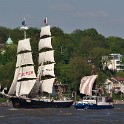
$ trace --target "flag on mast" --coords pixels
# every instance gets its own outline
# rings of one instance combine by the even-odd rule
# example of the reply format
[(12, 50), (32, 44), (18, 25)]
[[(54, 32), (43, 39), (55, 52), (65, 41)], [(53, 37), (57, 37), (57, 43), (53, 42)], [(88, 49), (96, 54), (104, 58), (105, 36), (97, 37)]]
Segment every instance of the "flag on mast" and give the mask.
[(26, 24), (26, 21), (24, 17), (24, 20), (22, 22), (22, 27), (19, 28), (22, 30), (27, 30), (28, 28)]
[(47, 26), (48, 22), (47, 17), (46, 19), (45, 17), (44, 22)]
[(22, 22), (22, 26), (26, 26), (26, 21), (24, 17), (24, 20)]

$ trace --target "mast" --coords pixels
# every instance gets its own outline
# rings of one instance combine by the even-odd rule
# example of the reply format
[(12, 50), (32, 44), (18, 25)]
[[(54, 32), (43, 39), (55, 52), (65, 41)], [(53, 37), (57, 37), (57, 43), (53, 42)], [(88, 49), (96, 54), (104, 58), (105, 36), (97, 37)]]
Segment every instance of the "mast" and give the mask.
[(45, 25), (46, 26), (41, 27), (40, 37), (39, 46), (39, 56), (38, 65), (39, 65), (38, 69), (37, 80), (40, 79), (42, 80), (40, 81), (39, 82), (39, 87), (41, 84), (41, 88), (42, 92), (46, 92), (49, 93), (49, 96), (52, 92), (53, 84), (55, 79), (54, 68), (55, 61), (54, 60), (54, 52), (51, 42), (52, 37), (51, 36), (50, 25), (48, 25), (48, 22), (46, 17), (44, 21)]
[(22, 23), (22, 27), (21, 25), (20, 30), (23, 30), (24, 32), (24, 39), (26, 39), (26, 30), (28, 30), (28, 26), (27, 28), (25, 17)]
[(24, 95), (28, 95), (31, 91), (35, 83), (36, 79), (36, 77), (34, 69), (34, 65), (32, 57), (32, 52), (30, 44), (30, 38), (26, 38), (26, 30), (29, 28), (26, 26), (25, 19), (22, 23), (23, 26), (19, 29), (24, 30), (24, 38), (23, 40), (19, 40), (18, 42), (17, 53), (17, 59), (15, 73), (13, 81), (8, 93), (8, 94), (12, 94), (18, 96)]

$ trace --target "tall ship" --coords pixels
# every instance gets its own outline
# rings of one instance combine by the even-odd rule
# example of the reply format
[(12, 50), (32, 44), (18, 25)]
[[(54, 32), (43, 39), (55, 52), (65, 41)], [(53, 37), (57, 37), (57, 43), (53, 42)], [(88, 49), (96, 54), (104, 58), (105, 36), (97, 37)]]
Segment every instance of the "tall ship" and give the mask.
[(17, 59), (15, 72), (13, 81), (10, 88), (8, 92), (8, 94), (6, 94), (2, 92), (0, 93), (7, 97), (12, 101), (13, 107), (18, 108), (67, 108), (72, 106), (73, 102), (74, 101), (70, 98), (66, 97), (62, 97), (62, 93), (60, 98), (58, 93), (55, 89), (54, 85), (56, 81), (56, 77), (54, 73), (54, 67), (55, 63), (54, 56), (54, 51), (52, 45), (52, 40), (50, 28), (50, 25), (47, 24), (47, 18), (44, 20), (45, 26), (41, 27), (40, 37), (38, 46), (39, 50), (38, 65), (38, 69), (37, 74), (35, 73), (34, 68), (34, 64), (32, 56), (32, 51), (30, 43), (30, 38), (26, 38), (26, 31), (28, 28), (25, 21), (22, 23), (23, 25), (20, 29), (24, 31), (24, 39), (18, 41), (17, 52)]
[[(75, 102), (74, 107), (77, 109), (110, 109), (114, 108), (113, 100), (112, 99), (105, 96), (99, 94), (98, 88), (93, 89), (93, 87), (95, 83), (95, 81), (98, 76), (99, 75), (91, 75), (89, 76), (84, 76), (81, 80), (79, 89), (81, 94), (85, 95), (82, 100)], [(100, 90), (102, 90), (101, 88)], [(94, 95), (93, 93), (94, 91)]]

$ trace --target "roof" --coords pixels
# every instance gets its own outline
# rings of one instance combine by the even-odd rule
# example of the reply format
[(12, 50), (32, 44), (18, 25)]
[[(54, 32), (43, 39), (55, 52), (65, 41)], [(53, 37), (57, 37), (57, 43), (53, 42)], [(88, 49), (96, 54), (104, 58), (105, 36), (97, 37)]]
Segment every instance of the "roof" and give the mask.
[(115, 84), (118, 84), (119, 83), (118, 80), (114, 79), (116, 78), (110, 78), (112, 79), (108, 79)]
[(110, 78), (109, 80), (115, 84), (118, 84), (120, 81), (120, 83), (124, 83), (124, 78), (118, 77), (114, 78)]
[(116, 81), (124, 82), (124, 78), (118, 77), (114, 79), (118, 80)]
[(12, 44), (13, 44), (13, 42), (11, 38), (9, 37), (6, 42), (6, 44), (9, 44), (7, 45)]

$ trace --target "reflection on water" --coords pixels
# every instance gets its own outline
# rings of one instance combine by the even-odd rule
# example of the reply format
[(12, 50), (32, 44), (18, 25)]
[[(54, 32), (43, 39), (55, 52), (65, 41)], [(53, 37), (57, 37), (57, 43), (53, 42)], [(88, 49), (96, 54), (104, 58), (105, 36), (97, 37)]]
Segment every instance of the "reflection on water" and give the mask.
[(0, 108), (0, 124), (69, 124), (67, 123), (74, 124), (123, 124), (124, 122), (124, 105), (116, 105), (114, 109), (98, 110), (77, 110), (74, 108), (73, 107), (64, 109), (53, 109), (47, 108), (49, 109), (18, 109), (6, 107)]

